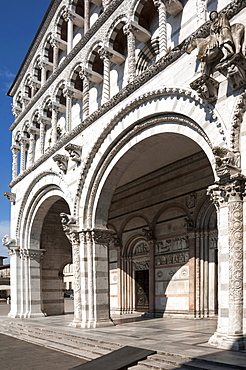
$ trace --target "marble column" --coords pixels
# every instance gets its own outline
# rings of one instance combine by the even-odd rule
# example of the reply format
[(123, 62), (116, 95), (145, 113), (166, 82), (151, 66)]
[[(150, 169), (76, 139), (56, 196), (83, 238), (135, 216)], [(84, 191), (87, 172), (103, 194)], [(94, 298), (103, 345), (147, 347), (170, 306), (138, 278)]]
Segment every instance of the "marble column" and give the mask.
[(149, 307), (148, 316), (150, 316), (154, 317), (155, 313), (155, 243), (154, 239), (149, 239), (151, 240), (147, 240), (147, 241), (149, 248), (150, 265), (149, 266)]
[(83, 120), (86, 119), (89, 115), (89, 77), (88, 73), (84, 70), (82, 69), (79, 73), (80, 78), (83, 80)]
[(10, 311), (8, 315), (9, 317), (14, 318), (20, 317), (21, 305), (21, 299), (20, 295), (21, 291), (20, 286), (20, 251), (18, 247), (13, 248), (9, 247), (9, 251), (8, 253), (10, 257), (10, 268), (11, 282), (10, 280), (11, 286), (11, 307)]
[(92, 328), (113, 325), (113, 323), (110, 317), (109, 288), (109, 273), (108, 250), (108, 244), (112, 233), (108, 230), (102, 229), (95, 229), (91, 230), (86, 230), (85, 245), (87, 253), (87, 281), (84, 282), (87, 287), (88, 296), (87, 303), (87, 313), (83, 316), (87, 319), (81, 323), (83, 327)]
[(40, 126), (40, 154), (42, 155), (44, 154), (45, 138), (45, 120), (39, 117), (38, 120), (38, 122)]
[(196, 0), (196, 8), (197, 20), (197, 24), (198, 28), (200, 26), (207, 21), (207, 0)]
[(134, 33), (136, 30), (136, 29), (132, 24), (128, 23), (123, 27), (123, 31), (127, 36), (128, 57), (128, 82), (129, 82), (133, 81), (136, 76), (136, 65), (135, 46), (135, 37)]
[(154, 5), (157, 7), (159, 15), (159, 56), (161, 57), (165, 55), (167, 51), (167, 22), (166, 18), (167, 18), (166, 12), (166, 8), (165, 1), (161, 0), (154, 0)]
[(44, 85), (44, 84), (46, 80), (47, 64), (41, 59), (38, 64), (38, 65), (41, 70), (41, 86)]
[(35, 138), (36, 130), (34, 130), (30, 127), (28, 130), (30, 136), (29, 141), (28, 157), (28, 161), (27, 166), (28, 168), (32, 166), (34, 162), (35, 154)]
[(51, 41), (51, 44), (53, 48), (53, 71), (55, 71), (57, 69), (59, 61), (59, 43), (54, 37)]
[(229, 180), (225, 184), (222, 182), (210, 187), (209, 192), (219, 214), (218, 221), (219, 221), (218, 230), (218, 262), (219, 266), (218, 287), (218, 301), (219, 307), (217, 332), (210, 338), (210, 344), (217, 346), (220, 348), (240, 350), (244, 348), (243, 339), (243, 199), (245, 192), (245, 178), (239, 174), (231, 175)]
[(59, 112), (58, 106), (53, 103), (51, 104), (52, 116), (51, 121), (52, 131), (51, 144), (54, 145), (57, 141), (57, 128), (58, 114), (58, 110)]
[(26, 300), (24, 317), (30, 318), (31, 317), (39, 317), (45, 315), (41, 310), (41, 270), (40, 266), (42, 257), (45, 250), (39, 249), (25, 249), (24, 252), (25, 274), (25, 302)]
[(106, 103), (110, 98), (110, 58), (111, 54), (106, 50), (104, 48), (100, 48), (102, 49), (99, 49), (99, 53), (100, 57), (103, 61), (104, 68), (103, 77), (103, 83), (102, 100), (102, 104)]
[(20, 172), (23, 172), (26, 168), (26, 150), (27, 138), (22, 137), (20, 142), (21, 144), (21, 156), (20, 163), (21, 161), (20, 166)]
[(12, 146), (11, 148), (12, 154), (12, 180), (13, 180), (17, 177), (18, 173), (18, 154), (20, 150), (20, 148), (16, 146)]
[(90, 1), (88, 0), (84, 0), (84, 34), (89, 30), (90, 26)]
[(196, 288), (195, 287), (196, 277), (195, 272), (196, 274), (196, 236), (194, 231), (192, 230), (188, 230), (188, 235), (189, 255), (189, 313), (195, 316), (196, 309), (195, 292)]
[(78, 229), (77, 220), (72, 216), (65, 213), (60, 214), (63, 230), (65, 234), (72, 246), (73, 275), (74, 302), (74, 318), (70, 326), (77, 327), (81, 327), (82, 313), (81, 290), (82, 285), (81, 284), (81, 277), (80, 254), (80, 235)]
[(66, 96), (66, 125), (65, 129), (67, 133), (68, 132), (71, 130), (71, 122), (72, 104), (72, 98), (74, 93), (73, 92), (69, 87), (65, 87), (67, 88), (63, 89), (63, 94), (65, 98)]

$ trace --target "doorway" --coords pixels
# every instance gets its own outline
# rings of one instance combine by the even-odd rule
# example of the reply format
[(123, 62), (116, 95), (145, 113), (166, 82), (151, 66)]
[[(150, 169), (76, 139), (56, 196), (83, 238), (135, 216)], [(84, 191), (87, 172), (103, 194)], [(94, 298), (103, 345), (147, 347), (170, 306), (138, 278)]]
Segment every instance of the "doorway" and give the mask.
[(149, 270), (142, 270), (138, 271), (135, 271), (135, 300), (136, 304), (135, 309), (137, 311), (143, 312), (147, 312), (149, 308)]

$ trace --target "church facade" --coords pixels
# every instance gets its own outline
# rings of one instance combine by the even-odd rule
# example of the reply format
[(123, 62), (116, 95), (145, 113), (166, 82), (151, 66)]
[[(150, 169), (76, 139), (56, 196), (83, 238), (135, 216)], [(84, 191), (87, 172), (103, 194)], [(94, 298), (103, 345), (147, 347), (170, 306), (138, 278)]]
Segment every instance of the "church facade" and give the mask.
[(12, 151), (13, 156), (11, 190), (5, 193), (11, 203), (11, 236), (5, 236), (3, 242), (9, 248), (11, 271), (11, 318), (25, 318), (64, 314), (63, 269), (68, 264), (73, 264), (74, 314), (72, 325), (78, 328), (92, 328), (113, 324), (111, 314), (140, 312), (150, 317), (186, 317), (191, 319), (214, 318), (218, 320), (217, 329), (210, 341), (211, 345), (239, 350), (246, 348), (244, 337), (246, 333), (246, 248), (245, 228), (246, 220), (245, 186), (246, 160), (246, 119), (246, 67), (244, 33), (246, 11), (244, 1), (167, 0), (52, 0), (34, 40), (8, 93), (13, 98)]

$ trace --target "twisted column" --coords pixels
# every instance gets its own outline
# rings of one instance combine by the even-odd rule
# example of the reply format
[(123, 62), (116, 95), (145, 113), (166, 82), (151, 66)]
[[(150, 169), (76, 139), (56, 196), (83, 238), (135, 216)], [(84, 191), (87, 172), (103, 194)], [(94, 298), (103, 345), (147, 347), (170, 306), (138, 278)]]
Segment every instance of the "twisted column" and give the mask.
[(123, 31), (127, 36), (128, 57), (128, 82), (129, 82), (133, 81), (136, 76), (136, 65), (135, 46), (135, 37), (134, 33), (136, 30), (136, 28), (129, 23), (123, 27)]
[(83, 80), (83, 119), (86, 119), (89, 115), (89, 78), (88, 74), (85, 70), (81, 70), (79, 73), (80, 78)]
[(20, 172), (23, 172), (25, 170), (26, 164), (26, 145), (27, 139), (23, 137), (20, 142), (21, 142), (21, 156), (20, 163), (21, 161), (20, 166)]
[(45, 123), (43, 119), (39, 118), (38, 121), (38, 122), (40, 126), (40, 152), (42, 156), (44, 153), (45, 137)]
[(154, 0), (154, 5), (157, 7), (159, 15), (159, 53), (160, 57), (161, 57), (166, 54), (167, 50), (167, 22), (166, 18), (167, 18), (166, 12), (166, 8), (165, 1), (161, 0)]
[(103, 81), (102, 104), (103, 104), (107, 102), (110, 98), (110, 58), (111, 54), (106, 50), (104, 48), (100, 48), (102, 49), (99, 49), (99, 53), (100, 57), (103, 61), (104, 66)]

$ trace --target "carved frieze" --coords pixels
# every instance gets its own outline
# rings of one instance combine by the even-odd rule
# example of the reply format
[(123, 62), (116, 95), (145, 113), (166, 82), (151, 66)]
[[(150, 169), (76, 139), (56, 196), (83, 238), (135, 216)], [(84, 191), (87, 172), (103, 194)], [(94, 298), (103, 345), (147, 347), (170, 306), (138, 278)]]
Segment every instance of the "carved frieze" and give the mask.
[(138, 255), (145, 254), (149, 253), (149, 246), (147, 242), (145, 241), (140, 241), (137, 243), (136, 244), (133, 249), (133, 255)]
[(142, 261), (133, 261), (133, 265), (135, 270), (149, 270), (149, 266), (150, 264), (149, 260), (146, 260)]
[(177, 253), (167, 254), (159, 256), (156, 256), (155, 261), (155, 265), (158, 266), (168, 265), (179, 264), (183, 264), (188, 262), (189, 260), (189, 252), (187, 251), (188, 252), (183, 252)]
[(161, 254), (169, 252), (179, 251), (180, 250), (184, 250), (188, 248), (188, 237), (186, 236), (182, 236), (184, 237), (180, 237), (172, 238), (156, 242), (156, 254)]

